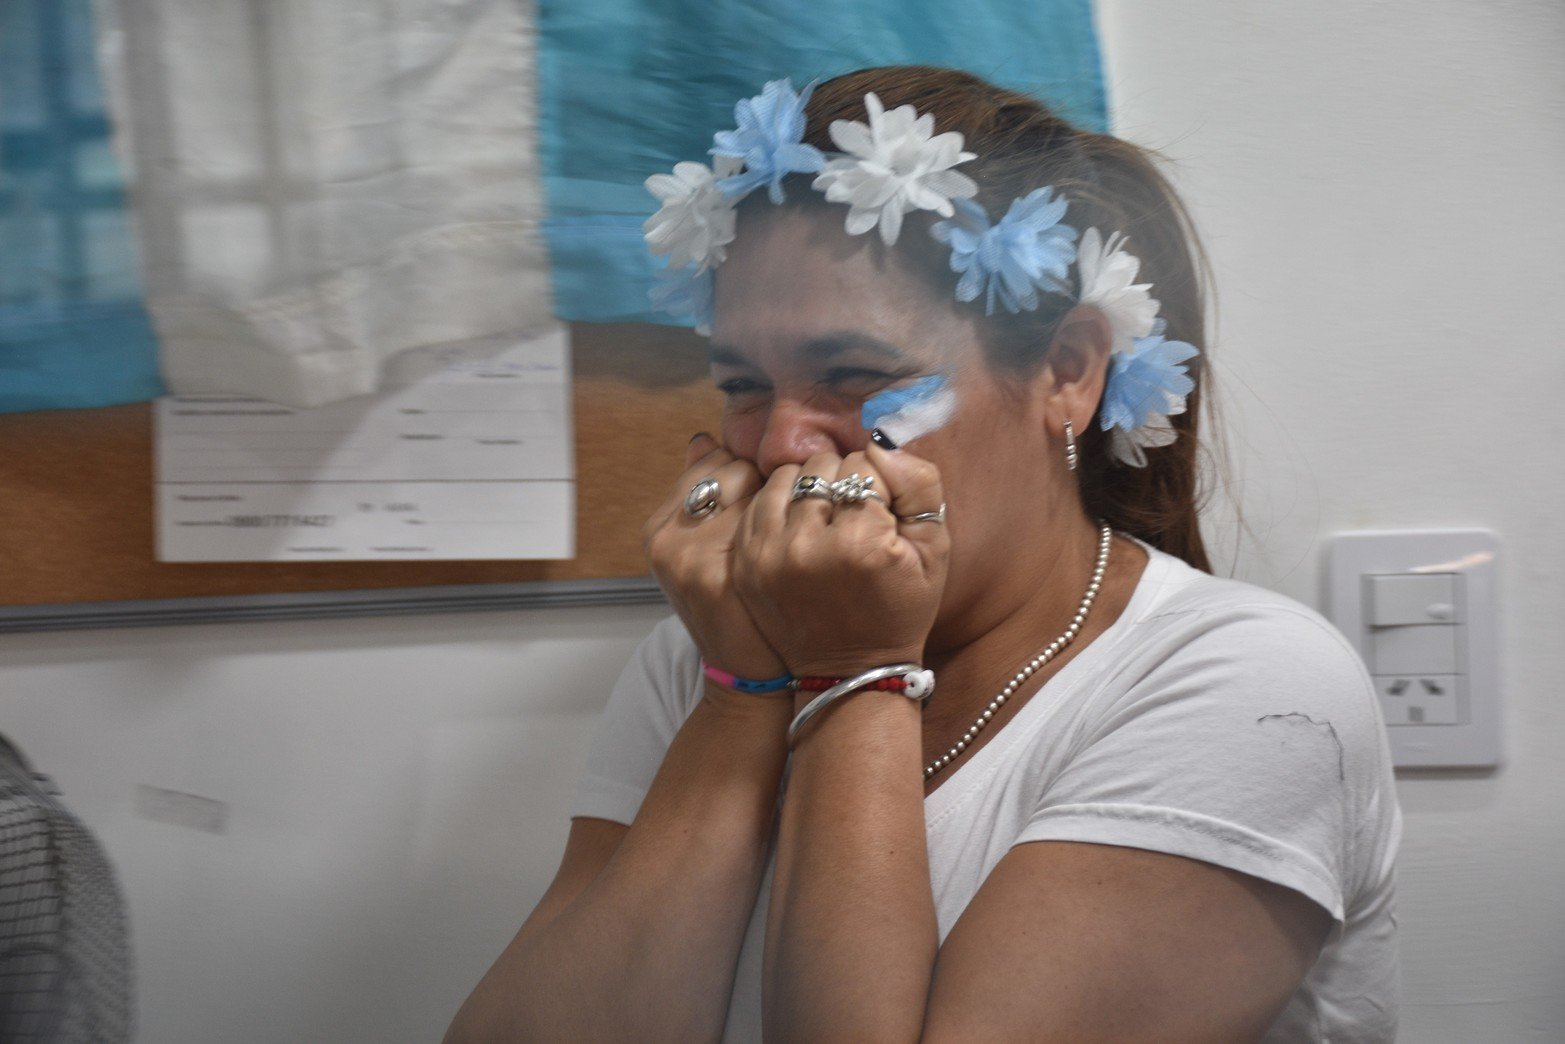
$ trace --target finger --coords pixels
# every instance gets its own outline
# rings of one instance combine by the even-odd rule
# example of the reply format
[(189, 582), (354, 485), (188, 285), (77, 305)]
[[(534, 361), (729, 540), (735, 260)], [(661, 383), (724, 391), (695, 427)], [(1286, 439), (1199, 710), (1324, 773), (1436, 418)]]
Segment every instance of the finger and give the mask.
[(746, 510), (745, 538), (750, 538), (779, 531), (786, 526), (794, 483), (804, 473), (800, 465), (788, 464), (775, 468)]
[(701, 432), (692, 437), (687, 448), (685, 467), (687, 471), (719, 445), (709, 433)]
[(938, 468), (930, 462), (908, 451), (903, 450), (889, 451), (872, 444), (867, 448), (865, 455), (870, 465), (877, 469), (883, 480), (881, 491), (888, 499), (888, 505), (896, 516), (903, 517), (928, 512), (938, 511), (944, 500), (943, 486)]
[[(763, 485), (758, 471), (751, 461), (733, 458), (729, 454), (729, 459), (711, 471), (704, 472), (698, 467), (687, 472), (687, 476), (695, 476), (692, 480), (692, 489), (696, 483), (708, 480), (718, 483), (718, 514), (735, 509), (751, 498)], [(694, 525), (706, 521), (712, 516), (692, 518), (682, 505), (678, 515), (687, 523)], [(725, 450), (704, 457), (702, 463), (714, 463), (721, 459), (717, 453), (726, 454)]]
[(866, 456), (884, 478), (884, 490), (891, 512), (897, 520), (899, 534), (914, 544), (927, 568), (941, 557), (949, 545), (949, 536), (944, 522), (908, 522), (911, 517), (927, 513), (939, 513), (945, 503), (943, 485), (939, 470), (934, 464), (905, 450), (888, 451), (873, 444), (866, 449)]
[(677, 481), (676, 489), (686, 491), (696, 482), (711, 475), (719, 468), (737, 459), (733, 454), (709, 435), (702, 433), (693, 439), (687, 451), (688, 462), (685, 470)]
[(864, 452), (854, 452), (845, 457), (836, 476), (838, 480), (851, 479), (855, 474), (863, 481), (867, 489), (876, 495), (856, 503), (846, 502), (838, 503), (832, 517), (832, 525), (891, 529), (895, 523), (888, 511), (889, 495), (886, 491), (884, 478)]
[[(790, 502), (787, 511), (787, 521), (790, 526), (806, 525), (815, 526), (829, 524), (833, 513), (833, 505), (830, 500), (814, 496), (807, 496)], [(802, 466), (798, 478), (814, 476), (824, 479), (828, 483), (836, 479), (842, 460), (834, 453), (823, 453), (810, 456)]]
[(719, 468), (735, 458), (710, 435), (702, 431), (693, 437), (687, 447), (685, 469), (674, 482), (669, 495), (651, 514), (645, 530), (650, 531), (660, 528), (683, 510), (685, 499), (696, 483), (709, 476)]

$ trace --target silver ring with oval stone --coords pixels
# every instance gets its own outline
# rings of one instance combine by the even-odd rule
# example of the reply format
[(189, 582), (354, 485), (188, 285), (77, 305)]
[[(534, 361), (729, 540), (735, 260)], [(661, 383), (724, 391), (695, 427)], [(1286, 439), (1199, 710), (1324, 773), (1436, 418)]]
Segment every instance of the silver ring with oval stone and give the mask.
[(809, 497), (833, 501), (832, 485), (819, 475), (803, 475), (798, 478), (793, 485), (790, 497), (790, 503)]

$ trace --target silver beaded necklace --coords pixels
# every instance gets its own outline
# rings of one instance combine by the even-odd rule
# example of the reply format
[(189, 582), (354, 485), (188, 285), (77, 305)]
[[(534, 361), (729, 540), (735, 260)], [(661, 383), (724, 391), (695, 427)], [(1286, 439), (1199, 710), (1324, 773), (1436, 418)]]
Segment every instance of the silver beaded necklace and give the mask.
[(1091, 580), (1070, 625), (1039, 654), (1022, 667), (986, 707), (958, 741), (945, 753), (925, 767), (923, 777), (926, 781), (956, 760), (1020, 686), (1038, 670), (1058, 656), (1077, 636), (1102, 585), (1109, 559), (1112, 532), (1108, 522), (1100, 522), (1098, 553)]

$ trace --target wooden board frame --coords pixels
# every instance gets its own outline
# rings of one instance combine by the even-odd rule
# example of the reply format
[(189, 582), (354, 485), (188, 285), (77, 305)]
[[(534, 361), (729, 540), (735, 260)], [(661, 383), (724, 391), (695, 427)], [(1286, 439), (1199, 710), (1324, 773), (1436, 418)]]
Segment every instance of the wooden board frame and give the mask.
[(468, 561), (280, 563), (162, 563), (154, 561), (151, 412), (149, 403), (103, 409), (0, 415), (0, 631), (135, 624), (619, 602), (647, 602), (659, 598), (641, 557), (640, 528), (682, 468), (684, 449), (694, 432), (716, 429), (721, 396), (710, 386), (705, 342), (686, 329), (639, 324), (573, 324), (571, 328), (577, 483), (577, 557), (563, 561)]

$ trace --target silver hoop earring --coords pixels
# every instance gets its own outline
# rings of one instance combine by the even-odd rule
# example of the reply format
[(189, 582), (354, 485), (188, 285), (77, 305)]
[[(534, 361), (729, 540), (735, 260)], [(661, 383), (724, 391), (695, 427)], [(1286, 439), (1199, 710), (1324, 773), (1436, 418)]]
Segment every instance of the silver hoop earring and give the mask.
[(1072, 471), (1078, 469), (1079, 457), (1071, 419), (1065, 419), (1064, 424), (1064, 429), (1066, 445), (1065, 449), (1067, 468)]

